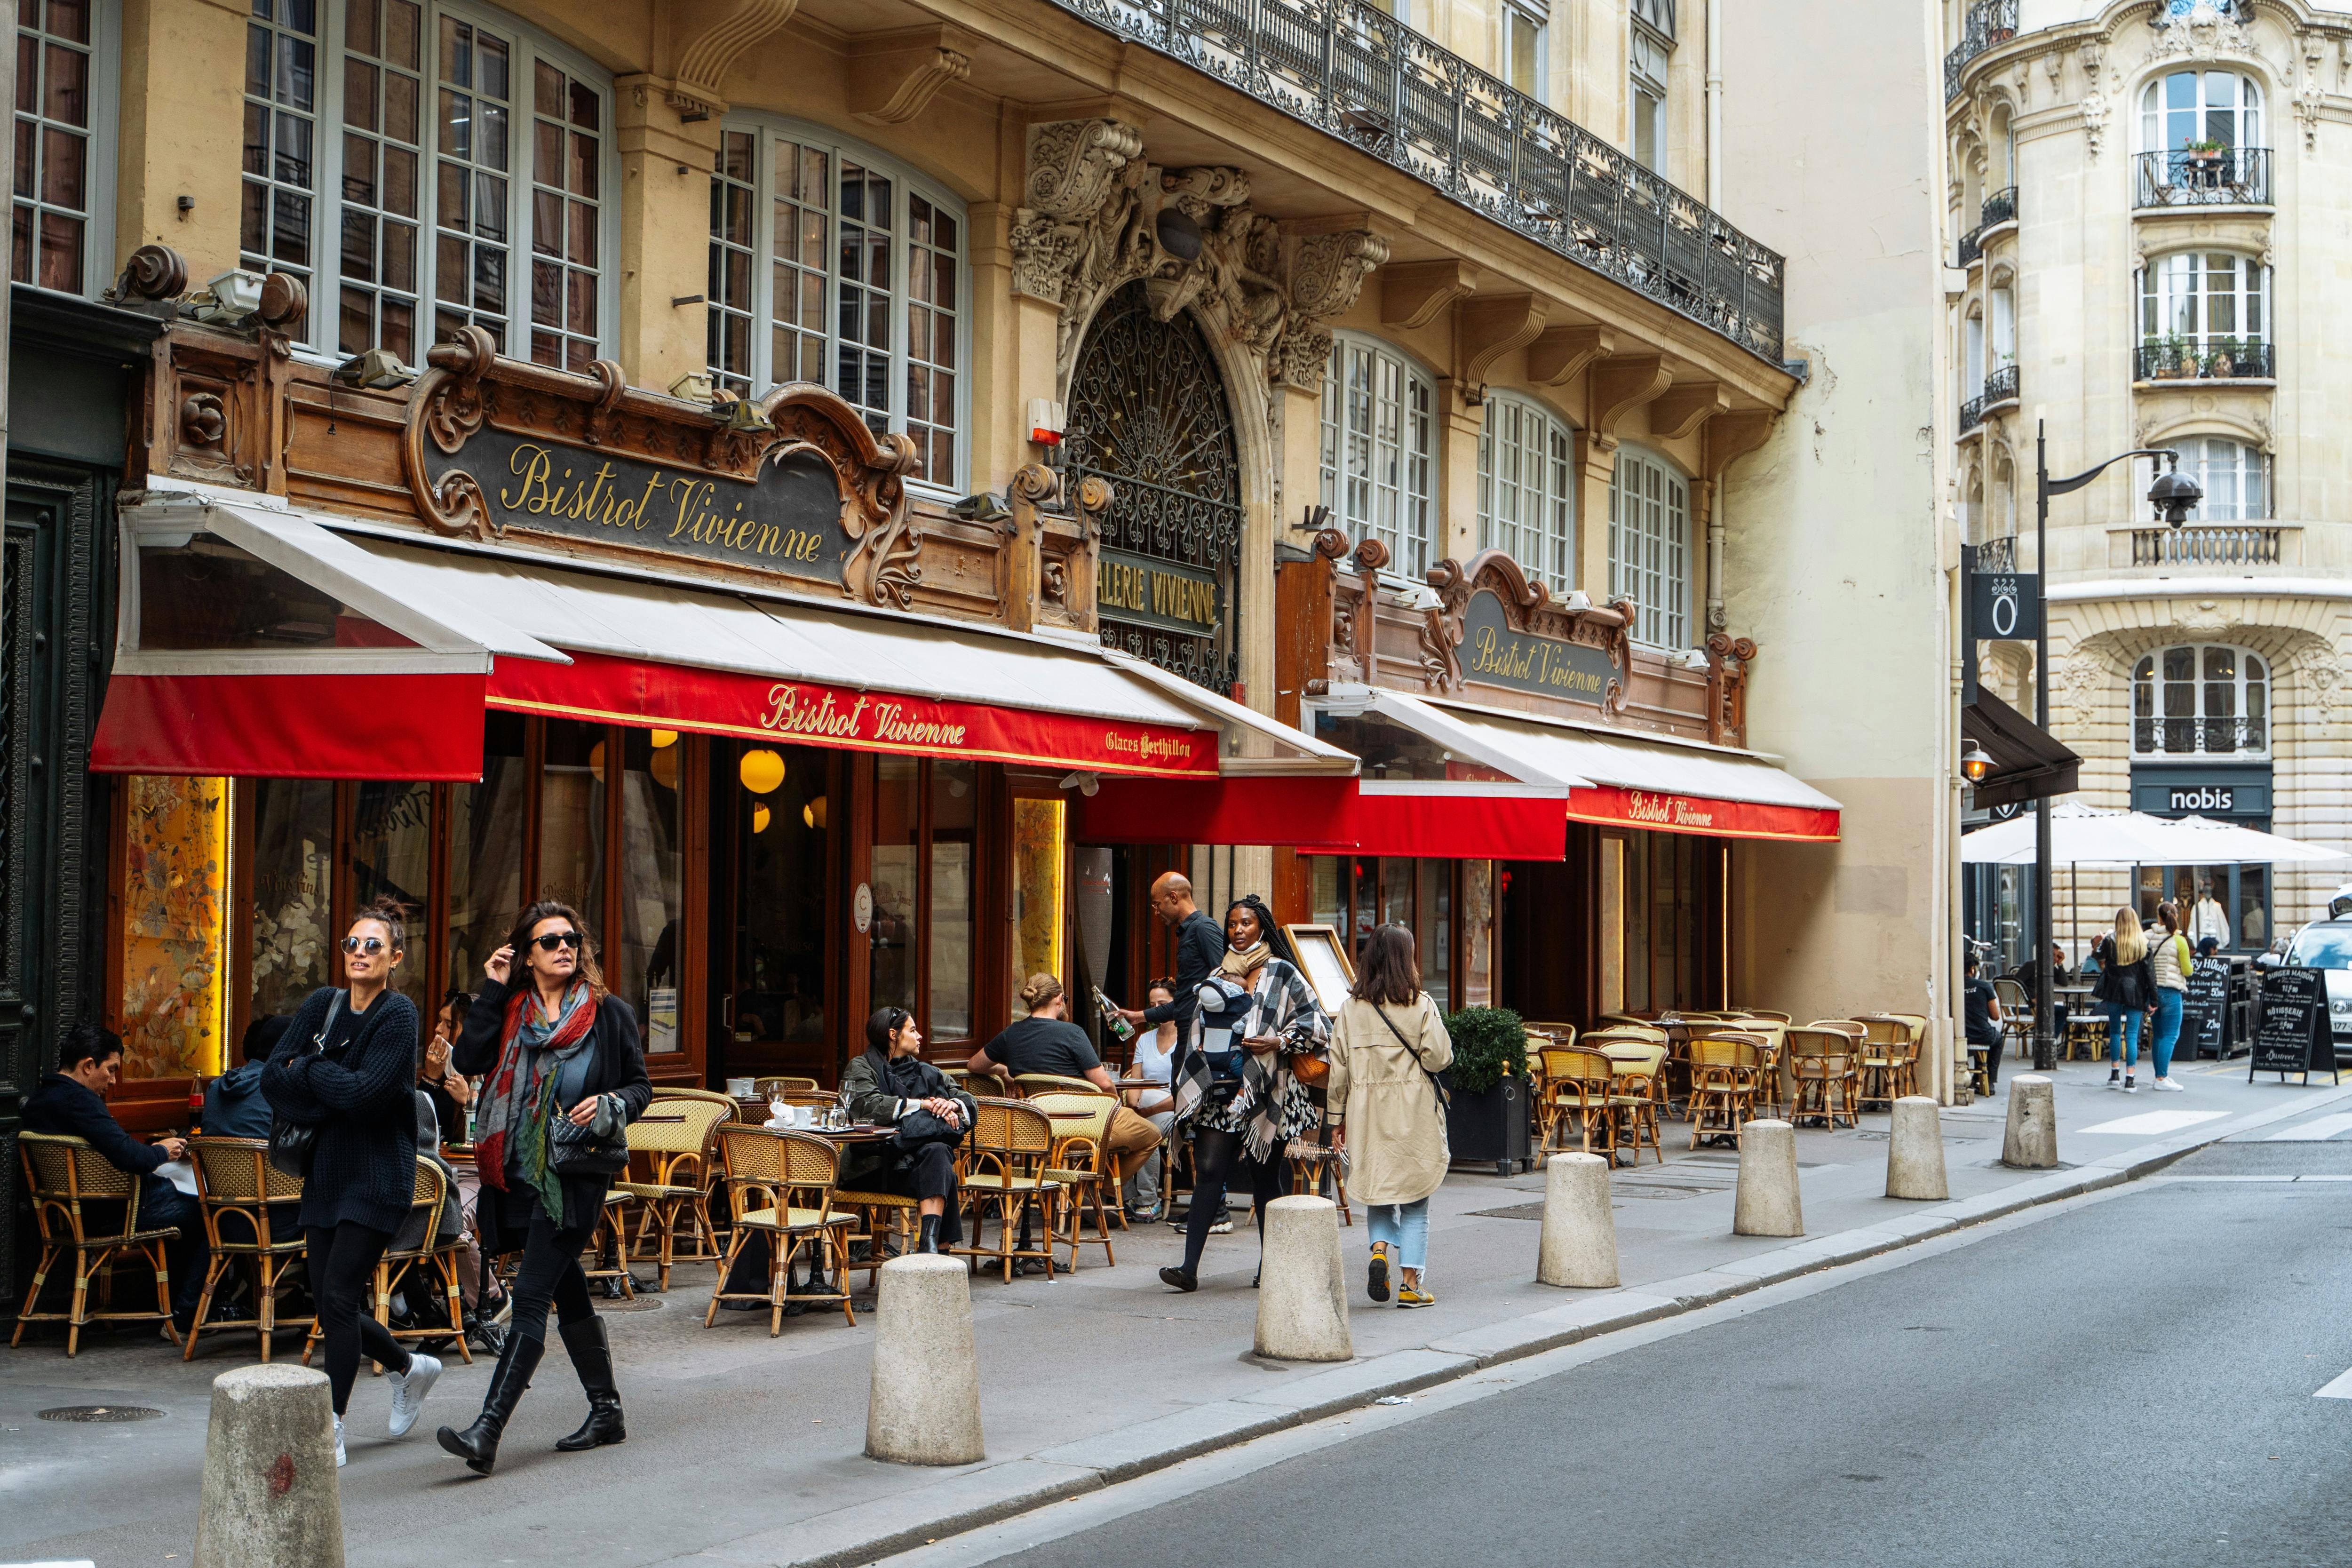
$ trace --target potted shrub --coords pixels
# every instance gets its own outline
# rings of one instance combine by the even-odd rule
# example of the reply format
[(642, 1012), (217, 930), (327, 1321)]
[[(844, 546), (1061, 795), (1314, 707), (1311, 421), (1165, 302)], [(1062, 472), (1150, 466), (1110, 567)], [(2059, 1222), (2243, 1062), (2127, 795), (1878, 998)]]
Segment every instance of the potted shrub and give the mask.
[(1526, 1037), (1520, 1015), (1506, 1007), (1472, 1007), (1448, 1014), (1444, 1021), (1454, 1049), (1452, 1104), (1447, 1116), (1452, 1158), (1456, 1163), (1493, 1163), (1498, 1174), (1509, 1175), (1531, 1161)]
[(2203, 366), (2206, 375), (2226, 379), (2234, 374), (2236, 352), (2239, 346), (2235, 339), (2215, 340), (2210, 346), (2210, 352), (2204, 359)]
[(2185, 142), (2180, 150), (2185, 162), (2187, 174), (2194, 183), (2209, 186), (2217, 184), (2223, 156), (2227, 150), (2226, 144), (2219, 140), (2201, 140)]
[(2145, 341), (2143, 351), (2147, 359), (2147, 379), (2177, 379), (2195, 374), (2196, 354), (2180, 334), (2173, 333), (2160, 339), (2151, 338)]

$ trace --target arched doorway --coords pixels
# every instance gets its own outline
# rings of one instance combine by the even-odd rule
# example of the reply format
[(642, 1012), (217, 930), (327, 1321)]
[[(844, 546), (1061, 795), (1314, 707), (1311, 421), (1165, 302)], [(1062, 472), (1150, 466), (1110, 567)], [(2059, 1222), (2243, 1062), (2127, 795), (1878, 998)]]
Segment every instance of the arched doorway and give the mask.
[(1226, 695), (1237, 677), (1237, 566), (1243, 527), (1240, 460), (1232, 411), (1208, 343), (1187, 312), (1166, 323), (1155, 319), (1139, 281), (1117, 292), (1096, 317), (1073, 374), (1063, 459), (1068, 481), (1097, 474), (1112, 483), (1117, 496), (1105, 522), (1097, 597), (1102, 641)]

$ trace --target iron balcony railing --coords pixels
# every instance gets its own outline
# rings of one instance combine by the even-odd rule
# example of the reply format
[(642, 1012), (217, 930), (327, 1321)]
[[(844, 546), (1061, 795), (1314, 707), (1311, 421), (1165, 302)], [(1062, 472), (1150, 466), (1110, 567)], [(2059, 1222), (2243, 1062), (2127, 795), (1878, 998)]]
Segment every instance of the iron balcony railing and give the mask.
[(1963, 435), (1982, 425), (1988, 399), (1980, 394), (1964, 401), (1960, 408), (1959, 429)]
[(1783, 259), (1623, 152), (1449, 52), (1364, 0), (1052, 0), (1055, 5), (1115, 35), (1171, 57), (1412, 174), (1453, 199), (1698, 322), (1777, 366), (1783, 362)]
[(2277, 526), (2263, 524), (2204, 524), (2170, 528), (2136, 529), (2132, 534), (2132, 563), (2133, 566), (2204, 565), (2222, 566), (2278, 565), (2282, 560), (2281, 531)]
[(1965, 268), (1980, 259), (1983, 254), (1980, 237), (1980, 230), (1972, 230), (1959, 239), (1957, 267)]
[(2136, 353), (2136, 379), (2140, 382), (2205, 379), (2267, 380), (2275, 378), (2273, 345), (2231, 339), (2198, 339), (2169, 338), (2143, 343)]
[(2011, 535), (1986, 541), (1975, 547), (1975, 571), (2001, 574), (2016, 574), (2018, 569), (2017, 536)]
[(2136, 755), (2217, 755), (2260, 756), (2267, 752), (2267, 724), (2264, 716), (2157, 718), (2139, 714), (2134, 721), (2134, 748)]
[(2018, 211), (2018, 190), (2011, 185), (1993, 193), (1985, 199), (1980, 210), (1979, 234), (1998, 225), (2015, 221)]
[(2143, 153), (2137, 156), (2137, 207), (2159, 208), (2198, 205), (2271, 205), (2271, 151), (2263, 148), (2224, 148), (2210, 152), (2169, 151)]
[(1959, 94), (1963, 72), (1968, 63), (1985, 51), (2013, 37), (2017, 32), (2018, 0), (1981, 0), (1968, 12), (1960, 41), (1947, 55), (1943, 65), (1947, 102)]
[(2013, 363), (1995, 367), (1986, 377), (1982, 405), (1989, 410), (2001, 404), (2017, 402), (2020, 398), (2020, 366)]

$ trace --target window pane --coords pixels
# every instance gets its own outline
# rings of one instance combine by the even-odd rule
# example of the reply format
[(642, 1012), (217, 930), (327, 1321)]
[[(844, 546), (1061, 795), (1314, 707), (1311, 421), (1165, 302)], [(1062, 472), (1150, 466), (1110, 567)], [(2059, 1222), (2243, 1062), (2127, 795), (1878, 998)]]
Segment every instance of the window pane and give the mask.
[(683, 1049), (678, 1029), (683, 942), (679, 793), (680, 739), (674, 732), (665, 731), (669, 743), (656, 750), (651, 731), (625, 728), (621, 733), (624, 760), (620, 885), (623, 893), (621, 930), (608, 943), (606, 963), (616, 993), (636, 1008), (646, 1054)]
[(123, 1076), (150, 1079), (223, 1071), (228, 996), (220, 961), (225, 929), (229, 858), (227, 781), (222, 779), (131, 775), (121, 780), (126, 819), (121, 879), (116, 889), (121, 909), (121, 991), (115, 1000), (126, 1043)]
[(1013, 924), (1011, 969), (1014, 983), (1010, 994), (1016, 994), (1012, 1016), (1020, 1016), (1016, 990), (1029, 973), (1049, 973), (1068, 982), (1065, 948), (1066, 899), (1064, 870), (1066, 805), (1062, 799), (1021, 798), (1013, 801), (1012, 861)]
[(432, 905), (430, 873), (433, 846), (432, 786), (425, 783), (361, 783), (356, 786), (352, 829), (343, 872), (351, 878), (350, 907), (356, 910), (384, 896), (395, 900), (409, 912), (408, 956), (393, 973), (391, 987), (409, 996), (425, 1018), (435, 1011), (426, 995), (427, 923)]
[(335, 932), (331, 932), (335, 785), (326, 781), (261, 779), (252, 781), (254, 824), (249, 1017), (292, 1014), (308, 995), (341, 972), (333, 961)]
[[(732, 1026), (737, 1039), (812, 1044), (824, 1039), (825, 954), (828, 931), (826, 797), (830, 763), (827, 752), (809, 748), (775, 748), (785, 767), (782, 783), (766, 795), (754, 795), (741, 784), (740, 767), (730, 752), (726, 765), (734, 774), (719, 784), (733, 802), (740, 852), (737, 905), (740, 915)], [(737, 1055), (730, 1055), (730, 1068), (743, 1072), (775, 1064)]]
[(568, 720), (546, 721), (543, 770), (541, 778), (541, 851), (537, 890), (540, 896), (562, 901), (578, 910), (603, 947), (609, 947), (611, 933), (602, 931), (604, 881), (605, 788), (608, 763), (605, 727)]
[(913, 1012), (918, 1005), (918, 982), (922, 971), (917, 923), (919, 892), (920, 763), (913, 758), (884, 755), (877, 759), (874, 841), (871, 855), (874, 913), (870, 933), (869, 996), (872, 1007), (897, 1006)]
[(931, 842), (929, 901), (929, 1034), (936, 1041), (973, 1038), (973, 897), (978, 811), (978, 767), (970, 762), (940, 758), (930, 764)]

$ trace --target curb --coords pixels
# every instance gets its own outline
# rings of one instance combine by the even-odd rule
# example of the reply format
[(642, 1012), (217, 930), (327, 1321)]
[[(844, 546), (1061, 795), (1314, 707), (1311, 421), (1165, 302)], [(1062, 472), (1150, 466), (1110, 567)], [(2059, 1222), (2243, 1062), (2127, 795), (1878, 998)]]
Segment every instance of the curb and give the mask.
[(1759, 1289), (2151, 1175), (2213, 1143), (2352, 1098), (2352, 1084), (2322, 1097), (2228, 1119), (2220, 1124), (2153, 1142), (1993, 1193), (1922, 1209), (1916, 1215), (1815, 1238), (1693, 1274), (1569, 1299), (1563, 1305), (1324, 1372), (1257, 1394), (1196, 1406), (1077, 1443), (946, 1474), (940, 1483), (914, 1495), (878, 1499), (673, 1560), (656, 1568), (718, 1562), (780, 1568), (852, 1568), (1289, 1428), (1461, 1378), (1483, 1369), (1715, 1305)]

